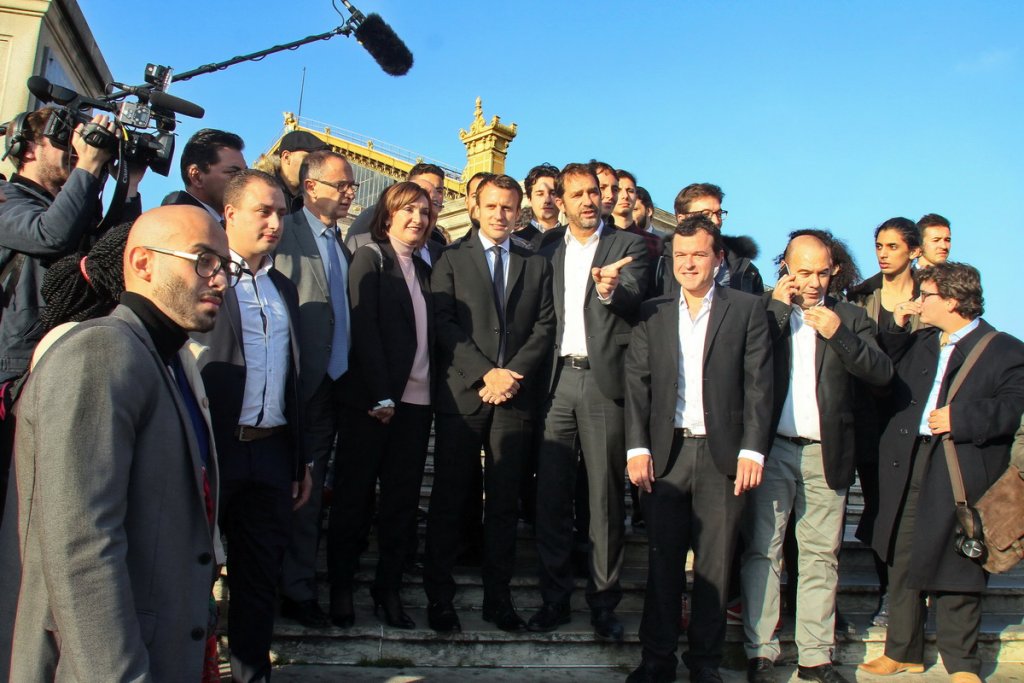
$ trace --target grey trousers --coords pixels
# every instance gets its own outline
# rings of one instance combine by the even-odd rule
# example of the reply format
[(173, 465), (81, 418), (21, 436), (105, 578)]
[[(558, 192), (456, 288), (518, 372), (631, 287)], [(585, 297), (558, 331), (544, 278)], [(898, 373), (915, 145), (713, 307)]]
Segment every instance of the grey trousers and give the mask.
[(790, 515), (794, 515), (799, 557), (795, 640), (798, 648), (799, 665), (814, 666), (830, 663), (834, 644), (835, 603), (838, 579), (838, 555), (842, 538), (843, 516), (847, 491), (830, 489), (825, 480), (820, 443), (802, 447), (777, 437), (766, 461), (761, 485), (749, 493), (743, 528), (747, 547), (743, 556), (741, 574), (745, 647), (748, 658), (763, 657), (775, 661), (781, 652), (775, 630), (780, 611), (780, 580), (783, 542)]

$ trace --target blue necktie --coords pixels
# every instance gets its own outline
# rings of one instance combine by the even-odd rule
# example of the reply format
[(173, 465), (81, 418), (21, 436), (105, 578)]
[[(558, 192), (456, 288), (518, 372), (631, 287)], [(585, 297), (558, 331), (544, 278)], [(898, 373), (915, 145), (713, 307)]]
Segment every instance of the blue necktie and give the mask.
[(327, 250), (330, 269), (328, 275), (331, 304), (334, 320), (331, 354), (328, 362), (327, 373), (332, 380), (336, 380), (347, 371), (348, 367), (349, 344), (347, 330), (348, 326), (347, 322), (348, 316), (346, 291), (341, 261), (338, 252), (337, 227), (325, 231), (323, 235), (327, 242)]

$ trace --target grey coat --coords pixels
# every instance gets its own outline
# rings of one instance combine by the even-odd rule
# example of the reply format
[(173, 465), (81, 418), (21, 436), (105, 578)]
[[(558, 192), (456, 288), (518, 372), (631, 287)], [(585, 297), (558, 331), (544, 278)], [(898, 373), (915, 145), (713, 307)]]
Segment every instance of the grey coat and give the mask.
[[(210, 594), (216, 561), (212, 530), (206, 512), (200, 456), (190, 418), (171, 375), (139, 319), (126, 307), (118, 307), (110, 316), (82, 323), (55, 344), (37, 364), (19, 400), (15, 455), (18, 497), (19, 550), (24, 562), (12, 651), (11, 681), (199, 681), (203, 661)], [(193, 360), (186, 350), (179, 352), (201, 408), (207, 405)], [(209, 482), (214, 496), (217, 490), (216, 459), (211, 442)]]

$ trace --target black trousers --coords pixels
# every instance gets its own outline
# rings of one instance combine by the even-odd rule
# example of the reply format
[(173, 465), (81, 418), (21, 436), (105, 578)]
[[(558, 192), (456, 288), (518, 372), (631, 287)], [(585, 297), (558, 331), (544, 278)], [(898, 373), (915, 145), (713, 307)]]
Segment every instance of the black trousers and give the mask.
[(720, 665), (726, 628), (725, 613), (731, 563), (734, 554), (745, 498), (734, 494), (735, 479), (721, 473), (715, 465), (705, 439), (684, 439), (678, 429), (673, 440), (668, 469), (653, 485), (651, 494), (645, 494), (644, 509), (648, 523), (649, 569), (643, 613), (639, 632), (645, 665), (657, 669), (674, 671), (677, 663), (675, 655), (679, 634), (680, 606), (686, 580), (685, 565), (688, 550), (692, 548), (695, 556), (690, 621), (688, 631), (689, 650), (683, 660), (691, 670), (704, 667), (716, 668)]
[(456, 588), (452, 573), (464, 525), (463, 516), (481, 494), (481, 490), (470, 487), (475, 472), (479, 472), (481, 446), (484, 451), (484, 551), (482, 569), (485, 602), (509, 598), (509, 586), (514, 568), (518, 518), (518, 501), (523, 468), (523, 458), (531, 437), (531, 421), (506, 408), (486, 406), (474, 415), (436, 414), (435, 421), (434, 477), (427, 522), (424, 585), (429, 602), (452, 602)]
[(622, 596), (619, 578), (623, 562), (625, 505), (624, 500), (625, 465), (624, 414), (622, 401), (613, 401), (603, 395), (590, 371), (562, 367), (553, 395), (545, 409), (544, 440), (539, 457), (536, 531), (542, 597), (545, 603), (568, 604), (574, 585), (572, 565), (574, 502), (577, 486), (580, 452), (585, 462), (589, 501), (590, 572), (586, 598), (590, 608), (615, 608)]
[[(911, 663), (924, 663), (924, 631), (927, 614), (924, 592), (907, 586), (912, 557), (914, 529), (921, 482), (930, 457), (942, 457), (939, 446), (919, 441), (915, 451), (913, 468), (897, 528), (889, 574), (889, 605), (890, 613), (885, 645), (885, 654), (896, 661)], [(964, 672), (979, 673), (981, 665), (977, 650), (981, 618), (981, 594), (941, 592), (932, 594), (936, 609), (937, 646), (948, 673)]]
[(417, 513), (432, 414), (432, 407), (399, 403), (389, 424), (385, 425), (361, 410), (348, 410), (344, 418), (345, 447), (339, 451), (335, 464), (334, 497), (329, 516), (328, 539), (328, 571), (332, 586), (350, 588), (359, 563), (359, 556), (366, 543), (373, 516), (375, 492), (378, 478), (380, 482), (377, 519), (379, 556), (374, 584), (381, 590), (396, 590), (400, 588), (404, 561), (415, 540)]
[(229, 592), (228, 631), (232, 677), (238, 681), (269, 680), (271, 666), (269, 655), (273, 632), (276, 592), (284, 554), (290, 539), (291, 513), (292, 456), (290, 438), (283, 433), (259, 441), (241, 442), (236, 439), (222, 439), (217, 443), (221, 472), (220, 528), (226, 539)]

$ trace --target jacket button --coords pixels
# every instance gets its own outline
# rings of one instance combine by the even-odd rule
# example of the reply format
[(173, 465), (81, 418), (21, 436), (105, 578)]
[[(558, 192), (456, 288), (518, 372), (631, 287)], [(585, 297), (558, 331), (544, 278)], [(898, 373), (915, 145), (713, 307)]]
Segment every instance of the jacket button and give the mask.
[(892, 465), (894, 468), (898, 468), (899, 466), (899, 462), (894, 460), (892, 463)]
[(205, 635), (205, 629), (198, 627), (192, 629), (191, 634), (191, 638), (196, 641), (199, 641), (203, 639)]
[(209, 398), (204, 396), (201, 401), (201, 405), (203, 409), (208, 409), (209, 407)]
[(900, 428), (899, 432), (901, 435), (905, 435), (908, 434), (908, 430), (904, 428)]
[(926, 369), (922, 369), (921, 373), (922, 375), (926, 375), (928, 372), (928, 370)]
[(918, 401), (915, 399), (911, 399), (910, 402), (911, 405), (917, 405)]
[(207, 552), (202, 552), (198, 557), (198, 562), (202, 565), (206, 565), (210, 563), (212, 558), (211, 554)]

